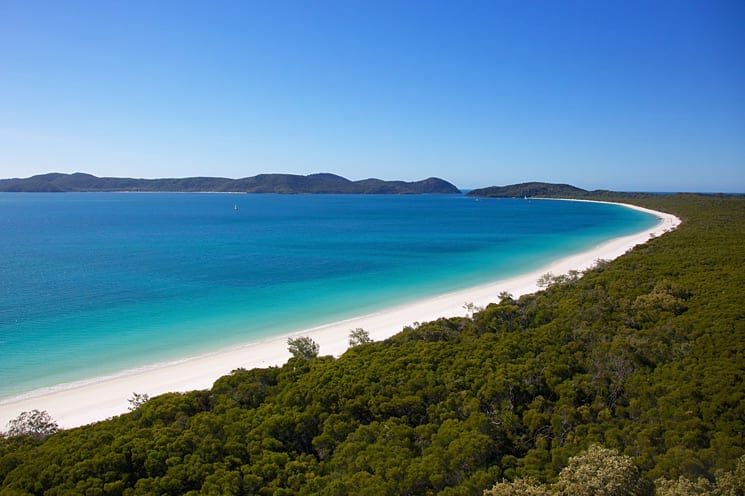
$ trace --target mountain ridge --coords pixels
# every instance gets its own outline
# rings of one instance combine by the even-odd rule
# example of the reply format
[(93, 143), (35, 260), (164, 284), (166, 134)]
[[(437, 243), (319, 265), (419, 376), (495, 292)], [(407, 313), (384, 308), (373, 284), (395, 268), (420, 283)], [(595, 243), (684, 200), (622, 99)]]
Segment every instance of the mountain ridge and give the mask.
[(317, 173), (308, 175), (280, 174), (261, 174), (254, 176), (236, 179), (217, 177), (160, 178), (154, 179), (110, 177), (100, 177), (80, 172), (69, 174), (52, 172), (24, 178), (0, 179), (0, 192), (240, 192), (244, 193), (313, 194), (459, 194), (460, 190), (450, 182), (434, 177), (412, 182), (400, 181), (389, 181), (373, 178), (355, 181), (330, 173)]

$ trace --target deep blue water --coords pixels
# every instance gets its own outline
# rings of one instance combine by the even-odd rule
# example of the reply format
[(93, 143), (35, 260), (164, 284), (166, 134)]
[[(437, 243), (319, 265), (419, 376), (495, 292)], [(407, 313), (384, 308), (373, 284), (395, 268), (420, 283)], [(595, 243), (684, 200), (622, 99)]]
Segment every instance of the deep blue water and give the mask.
[(0, 399), (35, 389), (207, 351), (338, 320), (396, 304), (529, 271), (571, 253), (581, 251), (611, 238), (636, 232), (656, 223), (653, 216), (614, 205), (536, 200), (476, 200), (458, 195), (394, 196), (310, 195), (153, 194), (86, 193), (82, 194), (0, 194)]

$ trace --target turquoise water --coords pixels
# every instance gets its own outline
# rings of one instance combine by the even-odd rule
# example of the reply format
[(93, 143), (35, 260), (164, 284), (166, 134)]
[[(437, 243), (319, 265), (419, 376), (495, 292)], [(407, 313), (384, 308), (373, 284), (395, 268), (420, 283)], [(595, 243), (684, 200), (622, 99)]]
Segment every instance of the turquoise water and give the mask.
[(656, 217), (614, 205), (536, 200), (477, 200), (457, 195), (393, 196), (323, 195), (146, 194), (86, 193), (82, 194), (0, 194), (0, 399), (35, 389), (186, 356), (335, 321), (412, 300), (526, 272), (609, 239), (644, 229), (654, 224)]

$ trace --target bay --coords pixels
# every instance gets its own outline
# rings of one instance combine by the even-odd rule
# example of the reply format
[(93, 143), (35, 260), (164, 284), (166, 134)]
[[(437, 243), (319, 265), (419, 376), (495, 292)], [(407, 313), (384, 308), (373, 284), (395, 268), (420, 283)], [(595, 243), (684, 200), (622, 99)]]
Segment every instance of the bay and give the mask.
[(410, 301), (528, 272), (559, 258), (591, 248), (604, 241), (643, 230), (657, 222), (652, 215), (614, 205), (580, 202), (509, 199), (475, 199), (458, 195), (387, 196), (369, 195), (285, 195), (88, 193), (42, 194), (8, 193), (0, 196), (0, 399), (36, 389), (197, 354), (336, 321)]

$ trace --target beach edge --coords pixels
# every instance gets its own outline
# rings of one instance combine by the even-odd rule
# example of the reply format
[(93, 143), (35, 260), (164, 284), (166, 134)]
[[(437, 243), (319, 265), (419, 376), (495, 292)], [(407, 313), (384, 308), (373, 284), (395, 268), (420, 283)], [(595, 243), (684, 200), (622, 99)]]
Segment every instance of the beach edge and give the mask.
[(401, 331), (405, 326), (445, 317), (466, 316), (470, 305), (474, 308), (483, 307), (498, 300), (500, 292), (509, 292), (514, 298), (540, 290), (537, 280), (544, 274), (562, 275), (574, 270), (583, 271), (593, 267), (598, 260), (612, 260), (654, 237), (659, 236), (678, 227), (682, 221), (674, 215), (624, 203), (576, 199), (560, 199), (564, 201), (584, 201), (613, 204), (641, 211), (656, 216), (658, 221), (655, 225), (637, 233), (612, 239), (588, 250), (556, 260), (536, 270), (512, 277), (404, 304), (373, 313), (313, 328), (307, 329), (177, 361), (130, 370), (117, 374), (35, 391), (0, 401), (0, 429), (24, 411), (39, 410), (46, 411), (63, 428), (71, 428), (92, 423), (127, 412), (134, 392), (152, 397), (169, 392), (183, 392), (208, 388), (219, 378), (238, 368), (248, 369), (282, 365), (290, 356), (287, 346), (288, 337), (304, 335), (319, 343), (321, 354), (339, 356), (347, 350), (349, 331), (356, 328), (364, 328), (373, 340), (383, 340)]

